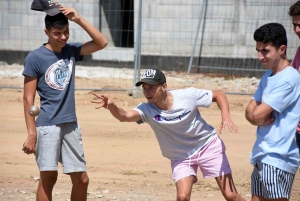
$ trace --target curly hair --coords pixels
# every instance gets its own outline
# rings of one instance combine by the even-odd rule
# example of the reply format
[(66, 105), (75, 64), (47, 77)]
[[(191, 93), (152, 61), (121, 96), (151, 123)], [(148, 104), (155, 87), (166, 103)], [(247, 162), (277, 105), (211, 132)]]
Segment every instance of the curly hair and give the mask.
[(300, 15), (300, 1), (298, 1), (290, 7), (289, 10), (288, 14), (291, 16)]
[(276, 23), (268, 23), (258, 28), (254, 33), (254, 40), (257, 42), (270, 43), (277, 49), (283, 45), (287, 46), (287, 40), (286, 31), (282, 24)]

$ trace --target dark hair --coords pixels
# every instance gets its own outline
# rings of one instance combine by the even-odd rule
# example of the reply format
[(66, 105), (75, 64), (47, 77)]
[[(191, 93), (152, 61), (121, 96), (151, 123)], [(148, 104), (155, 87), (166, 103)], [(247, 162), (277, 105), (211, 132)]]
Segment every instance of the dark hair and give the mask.
[(51, 30), (52, 27), (57, 29), (61, 29), (66, 25), (68, 24), (68, 19), (64, 14), (60, 13), (54, 16), (46, 15), (45, 18), (45, 26), (48, 31)]
[(280, 46), (284, 45), (287, 46), (287, 40), (286, 31), (282, 24), (276, 23), (268, 23), (258, 28), (254, 33), (254, 40), (257, 42), (269, 43), (270, 42), (277, 50)]
[(300, 15), (300, 1), (298, 1), (290, 7), (289, 10), (288, 14), (291, 16)]

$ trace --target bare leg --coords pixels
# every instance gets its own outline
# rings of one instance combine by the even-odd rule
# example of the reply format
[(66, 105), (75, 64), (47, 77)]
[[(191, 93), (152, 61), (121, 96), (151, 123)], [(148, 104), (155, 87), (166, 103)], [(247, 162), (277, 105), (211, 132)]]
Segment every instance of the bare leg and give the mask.
[(58, 175), (57, 171), (41, 171), (40, 174), (40, 178), (37, 191), (36, 200), (39, 201), (52, 201), (52, 194), (53, 188), (57, 180), (57, 175)]
[(251, 201), (266, 201), (264, 197), (252, 195), (252, 197)]
[(70, 174), (73, 186), (72, 189), (71, 197), (71, 201), (86, 201), (87, 199), (87, 192), (89, 181), (89, 180), (88, 176), (86, 172), (75, 172)]
[(231, 173), (224, 175), (215, 178), (222, 193), (224, 197), (227, 201), (245, 201), (245, 199), (243, 198), (238, 194), (234, 185), (233, 179)]
[(189, 201), (191, 196), (192, 187), (194, 179), (194, 176), (190, 176), (183, 178), (176, 182), (177, 196), (177, 201)]

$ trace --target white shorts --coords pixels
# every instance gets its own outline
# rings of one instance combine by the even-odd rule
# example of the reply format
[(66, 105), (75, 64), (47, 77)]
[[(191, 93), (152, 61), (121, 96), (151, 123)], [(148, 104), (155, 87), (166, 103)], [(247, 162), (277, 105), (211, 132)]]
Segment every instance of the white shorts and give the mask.
[(74, 172), (86, 172), (86, 164), (82, 142), (81, 130), (79, 125), (75, 122), (70, 123), (65, 123), (56, 125), (46, 126), (41, 126), (37, 127), (37, 142), (35, 154), (36, 158), (36, 161), (40, 171), (56, 171), (58, 168), (58, 161), (63, 165), (63, 173), (68, 174)]

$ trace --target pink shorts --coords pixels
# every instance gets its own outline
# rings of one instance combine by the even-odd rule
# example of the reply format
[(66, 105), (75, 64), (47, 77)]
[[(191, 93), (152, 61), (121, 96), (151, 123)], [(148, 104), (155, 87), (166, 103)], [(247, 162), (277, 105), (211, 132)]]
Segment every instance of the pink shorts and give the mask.
[(219, 137), (217, 133), (212, 138), (210, 142), (201, 149), (200, 149), (198, 153), (194, 154), (191, 158), (183, 160), (171, 160), (172, 174), (172, 178), (174, 179), (175, 183), (182, 178), (190, 176), (194, 176), (194, 183), (198, 182), (197, 175), (197, 170), (199, 166), (204, 178), (213, 178), (228, 174), (232, 172), (225, 152), (226, 148), (223, 142)]

